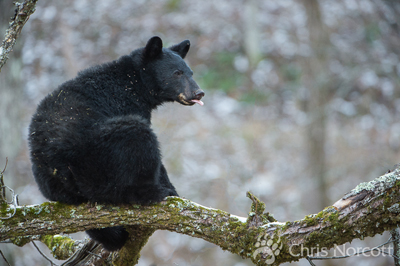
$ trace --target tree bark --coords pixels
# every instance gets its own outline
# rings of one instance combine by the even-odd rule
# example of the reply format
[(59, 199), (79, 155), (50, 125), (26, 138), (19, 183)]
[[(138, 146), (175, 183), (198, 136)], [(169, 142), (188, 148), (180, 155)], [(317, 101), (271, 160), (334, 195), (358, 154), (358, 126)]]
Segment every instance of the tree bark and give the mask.
[[(393, 171), (366, 183), (362, 183), (335, 203), (317, 214), (306, 216), (303, 220), (283, 223), (275, 221), (265, 210), (265, 204), (249, 193), (248, 195), (253, 201), (252, 208), (247, 218), (236, 216), (220, 210), (205, 207), (186, 199), (175, 197), (168, 197), (166, 201), (150, 206), (131, 205), (127, 206), (117, 206), (86, 204), (72, 206), (54, 202), (47, 202), (40, 205), (22, 206), (18, 207), (14, 216), (10, 217), (13, 212), (12, 208), (3, 204), (0, 213), (0, 217), (7, 218), (0, 221), (0, 241), (11, 239), (15, 244), (22, 245), (33, 239), (40, 239), (39, 235), (52, 235), (62, 233), (72, 233), (100, 227), (123, 225), (127, 227), (134, 226), (141, 227), (138, 240), (132, 239), (125, 248), (113, 256), (115, 265), (133, 265), (137, 263), (140, 250), (154, 230), (167, 230), (203, 239), (244, 258), (249, 258), (257, 265), (276, 265), (301, 259), (314, 254), (318, 248), (329, 248), (349, 242), (357, 238), (371, 237), (393, 229), (400, 224), (400, 166)], [(47, 244), (54, 254), (52, 245), (47, 240)], [(138, 237), (133, 228), (132, 237)], [(52, 241), (60, 245), (60, 241)], [(76, 245), (71, 252), (75, 251)]]
[(21, 32), (23, 27), (29, 18), (31, 14), (33, 14), (35, 10), (37, 0), (28, 0), (21, 3), (15, 3), (16, 7), (15, 14), (10, 23), (5, 35), (5, 39), (4, 39), (0, 48), (0, 71), (7, 61), (9, 55), (12, 51), (18, 37)]

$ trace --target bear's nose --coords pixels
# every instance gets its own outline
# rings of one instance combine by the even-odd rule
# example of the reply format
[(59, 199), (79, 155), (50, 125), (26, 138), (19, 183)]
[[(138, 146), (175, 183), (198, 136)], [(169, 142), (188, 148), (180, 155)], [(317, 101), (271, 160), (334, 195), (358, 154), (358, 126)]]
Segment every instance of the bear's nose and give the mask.
[(194, 97), (195, 95), (196, 99), (202, 99), (200, 98), (204, 97), (205, 94), (203, 90), (200, 89), (194, 92)]

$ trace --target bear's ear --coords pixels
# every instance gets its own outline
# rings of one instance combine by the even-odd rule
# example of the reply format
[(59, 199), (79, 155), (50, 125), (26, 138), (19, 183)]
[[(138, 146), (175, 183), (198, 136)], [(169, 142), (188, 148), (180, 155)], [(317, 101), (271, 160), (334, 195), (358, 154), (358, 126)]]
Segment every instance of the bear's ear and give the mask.
[(180, 43), (172, 46), (169, 49), (175, 52), (183, 58), (181, 59), (184, 59), (189, 50), (190, 46), (190, 42), (189, 40), (185, 40)]
[(155, 58), (162, 52), (162, 48), (163, 44), (161, 38), (157, 36), (155, 36), (150, 39), (149, 40), (146, 45), (143, 52), (143, 57), (146, 59), (151, 60)]

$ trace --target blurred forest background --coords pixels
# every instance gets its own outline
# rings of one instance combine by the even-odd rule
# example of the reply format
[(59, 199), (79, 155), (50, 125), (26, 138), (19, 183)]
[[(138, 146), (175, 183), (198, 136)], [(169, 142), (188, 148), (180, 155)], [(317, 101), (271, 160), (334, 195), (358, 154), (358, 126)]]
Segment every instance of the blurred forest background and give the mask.
[[(188, 38), (192, 45), (186, 60), (195, 72), (195, 79), (206, 92), (203, 106), (186, 107), (176, 103), (163, 105), (153, 114), (153, 127), (161, 142), (164, 161), (171, 180), (180, 195), (203, 205), (221, 209), (240, 216), (247, 216), (251, 201), (244, 196), (249, 189), (265, 202), (268, 210), (280, 221), (303, 219), (305, 215), (318, 212), (338, 199), (361, 182), (368, 181), (384, 173), (400, 160), (400, 2), (396, 0), (339, 0), (335, 1), (299, 0), (113, 0), (69, 0), (61, 1), (39, 0), (36, 11), (26, 24), (10, 58), (0, 74), (0, 169), (9, 160), (4, 182), (19, 194), (20, 204), (38, 204), (46, 201), (39, 192), (32, 176), (26, 140), (30, 118), (40, 100), (48, 93), (86, 67), (112, 60), (143, 46), (151, 36), (160, 35), (166, 47)], [(164, 231), (157, 231), (143, 250), (139, 265), (223, 265), (244, 266), (252, 263), (202, 240)], [(30, 243), (22, 248), (8, 244), (0, 244), (0, 248), (12, 265), (48, 265)], [(321, 265), (393, 265), (393, 260), (387, 256), (362, 256), (349, 259), (315, 263)], [(14, 12), (12, 0), (0, 0), (0, 26), (2, 37)], [(371, 247), (385, 242), (389, 235), (385, 235), (352, 242), (353, 247)], [(310, 265), (305, 260), (289, 265)]]

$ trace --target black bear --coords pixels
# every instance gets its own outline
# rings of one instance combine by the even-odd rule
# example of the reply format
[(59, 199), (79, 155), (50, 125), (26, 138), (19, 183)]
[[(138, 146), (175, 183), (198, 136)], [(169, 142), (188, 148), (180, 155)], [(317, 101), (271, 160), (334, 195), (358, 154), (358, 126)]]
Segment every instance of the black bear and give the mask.
[[(179, 196), (170, 182), (166, 170), (161, 161), (161, 156), (157, 139), (151, 128), (151, 111), (163, 103), (176, 101), (184, 105), (204, 104), (201, 100), (204, 94), (192, 77), (193, 73), (184, 60), (191, 43), (187, 40), (168, 48), (163, 48), (162, 40), (156, 36), (150, 39), (145, 46), (134, 51), (130, 54), (121, 57), (117, 60), (83, 70), (73, 79), (64, 83), (42, 100), (30, 124), (29, 140), (33, 173), (40, 190), (49, 200), (72, 204), (88, 202), (109, 203), (113, 204), (126, 203), (148, 204), (161, 201), (167, 196)], [(120, 249), (128, 238), (128, 232), (121, 226), (86, 231), (90, 237), (103, 245), (107, 250), (112, 251)]]

